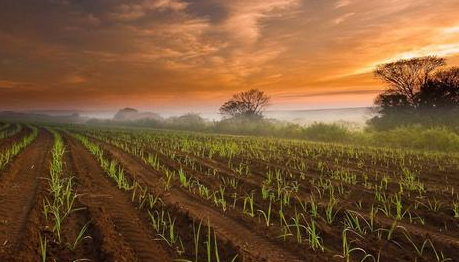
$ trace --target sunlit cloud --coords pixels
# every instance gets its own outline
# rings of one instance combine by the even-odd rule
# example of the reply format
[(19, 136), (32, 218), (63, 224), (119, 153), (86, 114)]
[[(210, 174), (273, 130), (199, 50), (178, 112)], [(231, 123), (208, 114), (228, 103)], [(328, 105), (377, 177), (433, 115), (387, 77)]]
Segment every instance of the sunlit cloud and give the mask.
[(320, 92), (297, 93), (291, 93), (279, 94), (275, 97), (290, 98), (313, 97), (324, 96), (329, 96), (350, 95), (371, 94), (376, 94), (381, 91), (378, 89), (365, 89), (361, 90), (336, 90)]
[(458, 26), (448, 27), (444, 29), (444, 33), (447, 34), (459, 34), (459, 24)]
[(63, 82), (67, 84), (79, 84), (87, 82), (87, 79), (84, 77), (80, 75), (76, 74), (71, 74), (63, 77)]
[(356, 14), (355, 12), (351, 12), (346, 14), (345, 14), (333, 20), (333, 23), (336, 25), (340, 24), (344, 22)]
[(17, 81), (3, 80), (0, 79), (0, 89), (20, 91), (21, 89), (26, 90), (31, 90), (29, 89), (34, 87), (34, 85), (32, 83), (24, 82)]
[(452, 56), (459, 56), (459, 39), (457, 43), (445, 44), (438, 44), (428, 45), (423, 47), (417, 48), (413, 50), (400, 53), (386, 59), (375, 61), (363, 68), (361, 68), (352, 73), (356, 74), (360, 74), (372, 71), (377, 65), (396, 61), (396, 60), (427, 56), (434, 56), (448, 58)]
[(335, 8), (336, 9), (337, 9), (347, 6), (351, 4), (351, 1), (349, 0), (340, 0), (336, 2), (334, 6)]
[(11, 81), (1, 80), (0, 81), (0, 88), (11, 88), (17, 85), (17, 83)]
[[(236, 0), (232, 1), (212, 0), (97, 0), (87, 1), (49, 0), (36, 4), (35, 0), (21, 0), (21, 9), (7, 1), (0, 1), (0, 85), (3, 105), (11, 107), (22, 105), (21, 98), (37, 107), (63, 104), (59, 102), (67, 98), (69, 107), (122, 107), (125, 103), (134, 106), (160, 105), (164, 107), (181, 106), (185, 112), (191, 106), (215, 108), (233, 93), (250, 88), (261, 88), (276, 97), (276, 106), (309, 107), (313, 105), (348, 105), (352, 102), (361, 105), (371, 105), (377, 91), (385, 87), (373, 78), (371, 72), (376, 65), (404, 58), (429, 55), (445, 56), (451, 65), (459, 64), (459, 1), (443, 0), (390, 0), (384, 1), (350, 0), (310, 1), (292, 0)], [(32, 85), (34, 100), (29, 100)]]
[(235, 0), (228, 3), (229, 17), (225, 23), (224, 28), (229, 34), (233, 36), (239, 41), (245, 43), (252, 43), (258, 39), (261, 35), (262, 25), (260, 24), (262, 19), (267, 19), (271, 17), (281, 16), (289, 13), (296, 7), (298, 7), (299, 1), (297, 0), (257, 0), (251, 1)]
[(179, 0), (145, 0), (141, 1), (135, 1), (124, 3), (116, 7), (114, 12), (111, 14), (111, 18), (121, 21), (131, 21), (143, 18), (148, 15), (150, 11), (155, 11), (153, 10), (161, 11), (165, 11), (169, 10), (176, 11), (180, 11), (186, 8), (188, 4)]

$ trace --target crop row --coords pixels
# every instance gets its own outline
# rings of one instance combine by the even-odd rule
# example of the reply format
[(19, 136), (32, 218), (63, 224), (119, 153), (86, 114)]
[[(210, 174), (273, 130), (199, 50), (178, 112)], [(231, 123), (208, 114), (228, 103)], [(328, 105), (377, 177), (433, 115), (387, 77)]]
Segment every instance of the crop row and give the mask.
[[(154, 230), (155, 234), (175, 252), (178, 258), (174, 261), (198, 261), (203, 258), (207, 261), (221, 261), (220, 248), (218, 237), (208, 222), (200, 220), (190, 222), (191, 219), (185, 219), (179, 214), (175, 212), (173, 207), (164, 201), (161, 196), (161, 192), (154, 192), (131, 177), (126, 175), (124, 170), (120, 164), (113, 159), (110, 161), (106, 154), (102, 148), (84, 136), (75, 133), (71, 135), (80, 141), (95, 157), (101, 166), (119, 189), (131, 195), (131, 201), (140, 209), (145, 211), (148, 216), (152, 230)], [(239, 255), (235, 254), (229, 261), (236, 261)], [(181, 228), (188, 228), (192, 229), (192, 237), (190, 232), (186, 232)], [(186, 249), (185, 243), (192, 243), (192, 248)]]
[(6, 124), (0, 127), (0, 139), (7, 138), (5, 137), (10, 137), (18, 133), (22, 130), (22, 125), (18, 124), (14, 124), (14, 127), (12, 128), (11, 129), (10, 124)]
[(43, 233), (39, 237), (39, 249), (41, 261), (45, 262), (48, 258), (49, 246), (62, 250), (66, 250), (74, 251), (84, 237), (88, 228), (88, 224), (84, 225), (79, 231), (74, 239), (62, 235), (63, 229), (66, 225), (67, 219), (75, 212), (82, 209), (74, 207), (79, 195), (76, 191), (74, 184), (74, 178), (65, 173), (64, 168), (64, 162), (65, 146), (60, 133), (52, 129), (48, 130), (53, 134), (54, 140), (52, 151), (52, 158), (50, 164), (50, 169), (49, 176), (46, 178), (47, 182), (47, 194), (43, 200), (43, 206), (44, 224), (42, 229)]
[(9, 147), (0, 152), (0, 170), (4, 169), (5, 166), (9, 163), (10, 163), (13, 158), (26, 147), (35, 140), (38, 135), (38, 130), (36, 127), (32, 126), (28, 126), (32, 131), (30, 134), (24, 137), (19, 141), (14, 143)]
[[(405, 167), (396, 180), (387, 175), (380, 177), (373, 175), (370, 180), (368, 174), (356, 174), (344, 168), (331, 168), (320, 160), (336, 156), (335, 165), (352, 162), (359, 158), (365, 160), (363, 164), (377, 165), (377, 161), (399, 165), (409, 159), (408, 167), (418, 166), (421, 161), (453, 162), (456, 160), (442, 160), (434, 154), (402, 154), (396, 151), (372, 149), (371, 153), (361, 153), (357, 148), (345, 150), (340, 146), (331, 144), (329, 150), (322, 144), (313, 144), (318, 148), (311, 149), (309, 143), (301, 150), (289, 141), (275, 141), (262, 146), (258, 138), (243, 138), (239, 143), (232, 137), (217, 137), (176, 133), (141, 133), (117, 131), (85, 130), (85, 133), (113, 144), (139, 157), (164, 174), (164, 184), (167, 189), (176, 181), (190, 192), (213, 204), (224, 211), (231, 209), (242, 214), (249, 223), (260, 223), (266, 226), (267, 231), (283, 241), (292, 241), (301, 246), (305, 241), (311, 249), (333, 253), (339, 248), (333, 240), (329, 248), (325, 247), (327, 240), (338, 234), (341, 236), (341, 254), (334, 254), (349, 260), (352, 252), (363, 253), (359, 256), (362, 260), (369, 259), (378, 260), (382, 250), (374, 250), (372, 254), (361, 247), (351, 247), (350, 243), (361, 243), (365, 245), (364, 239), (375, 238), (381, 247), (387, 244), (411, 246), (416, 257), (430, 256), (437, 261), (446, 261), (450, 259), (436, 248), (435, 241), (415, 232), (411, 232), (411, 225), (422, 228), (429, 220), (421, 215), (427, 212), (437, 213), (445, 209), (445, 203), (436, 199), (434, 193), (443, 194), (443, 192), (428, 191), (416, 173)], [(451, 223), (442, 230), (455, 232), (454, 225), (458, 215), (457, 194), (452, 191), (451, 196), (457, 198), (450, 204)], [(259, 165), (266, 162), (280, 163), (283, 154), (298, 160), (289, 162), (298, 173), (288, 168), (274, 168), (270, 165)], [(294, 158), (298, 151), (308, 153), (307, 157), (315, 160), (318, 166), (305, 168), (304, 158)], [(195, 160), (196, 158), (218, 164), (232, 173), (224, 172)], [(348, 200), (357, 192), (362, 192), (371, 198)], [(377, 156), (375, 152), (385, 152), (384, 157)], [(178, 163), (178, 167), (167, 163), (172, 162)], [(255, 160), (255, 164), (244, 159)], [(365, 162), (368, 158), (375, 161)], [(275, 151), (282, 149), (282, 153)]]

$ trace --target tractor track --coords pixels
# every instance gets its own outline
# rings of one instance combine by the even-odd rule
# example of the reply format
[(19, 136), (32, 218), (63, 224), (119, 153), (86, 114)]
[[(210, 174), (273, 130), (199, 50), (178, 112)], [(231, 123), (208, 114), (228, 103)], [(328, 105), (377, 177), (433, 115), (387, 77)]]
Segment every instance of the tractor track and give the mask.
[(48, 166), (53, 139), (50, 133), (41, 129), (37, 138), (17, 156), (13, 162), (0, 174), (0, 261), (12, 261), (14, 257), (24, 246), (22, 241), (25, 235), (30, 214), (37, 202), (37, 196), (40, 191), (40, 179), (47, 175)]
[(80, 200), (88, 209), (94, 223), (102, 235), (100, 238), (102, 251), (106, 253), (107, 261), (140, 261), (153, 262), (172, 261), (171, 255), (162, 245), (160, 241), (155, 241), (149, 225), (144, 222), (141, 212), (131, 204), (130, 196), (119, 189), (115, 185), (105, 173), (91, 154), (75, 139), (65, 134), (65, 139), (68, 145), (70, 152), (71, 164), (75, 175), (80, 185), (78, 192), (82, 195)]

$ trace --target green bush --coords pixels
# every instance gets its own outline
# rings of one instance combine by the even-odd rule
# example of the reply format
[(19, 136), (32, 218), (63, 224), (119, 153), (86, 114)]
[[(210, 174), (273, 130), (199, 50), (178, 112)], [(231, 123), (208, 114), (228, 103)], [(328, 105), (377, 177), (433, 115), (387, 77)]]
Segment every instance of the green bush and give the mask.
[[(346, 143), (360, 145), (393, 147), (426, 150), (433, 150), (453, 152), (459, 152), (459, 135), (453, 129), (445, 127), (430, 127), (423, 125), (413, 125), (401, 126), (387, 130), (378, 130), (374, 128), (368, 128), (363, 131), (357, 131), (347, 124), (335, 123), (314, 123), (308, 126), (304, 126), (297, 124), (283, 122), (271, 119), (267, 119), (240, 117), (225, 119), (221, 121), (211, 122), (205, 120), (196, 114), (187, 114), (179, 117), (172, 117), (162, 121), (146, 121), (129, 122), (129, 126), (144, 126), (165, 129), (184, 130), (239, 135), (266, 136), (283, 138), (313, 140), (323, 142)], [(105, 121), (90, 123), (98, 125), (119, 125), (119, 122)]]
[(459, 135), (453, 131), (445, 127), (431, 127), (429, 128), (419, 125), (399, 127), (391, 130), (376, 132), (372, 132), (372, 143), (378, 145), (399, 147), (403, 147), (426, 150), (456, 151), (459, 151)]
[(348, 142), (352, 140), (352, 132), (342, 125), (336, 124), (315, 123), (307, 127), (303, 128), (303, 138), (320, 141), (341, 142)]

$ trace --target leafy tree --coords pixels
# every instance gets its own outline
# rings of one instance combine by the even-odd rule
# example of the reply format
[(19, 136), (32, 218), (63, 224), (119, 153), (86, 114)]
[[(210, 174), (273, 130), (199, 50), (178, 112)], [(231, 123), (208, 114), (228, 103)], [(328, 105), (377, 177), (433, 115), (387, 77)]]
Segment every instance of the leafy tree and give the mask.
[(418, 95), (418, 102), (420, 107), (423, 108), (436, 109), (434, 108), (443, 109), (457, 109), (459, 106), (459, 67), (455, 67), (447, 70), (442, 70), (436, 73), (427, 83), (422, 86), (420, 91)]
[(270, 97), (263, 92), (257, 89), (251, 89), (251, 90), (243, 92), (233, 95), (232, 99), (226, 102), (221, 106), (219, 110), (222, 115), (226, 117), (239, 117), (241, 116), (251, 118), (262, 118), (263, 116), (264, 109), (269, 105)]
[(395, 62), (379, 65), (374, 71), (374, 75), (384, 81), (390, 87), (382, 95), (395, 95), (404, 96), (407, 102), (413, 106), (416, 106), (416, 95), (420, 90), (422, 86), (426, 84), (433, 71), (440, 67), (445, 65), (445, 59), (432, 56), (399, 60)]
[(378, 66), (374, 72), (376, 77), (382, 79), (390, 87), (382, 93), (376, 98), (375, 103), (379, 108), (379, 116), (370, 120), (370, 124), (379, 129), (386, 129), (400, 125), (413, 124), (417, 123), (433, 125), (442, 124), (452, 124), (457, 117), (459, 106), (459, 68), (453, 67), (448, 69), (440, 68), (446, 64), (444, 59), (430, 56), (399, 61)]

